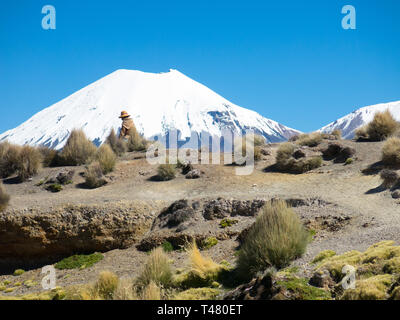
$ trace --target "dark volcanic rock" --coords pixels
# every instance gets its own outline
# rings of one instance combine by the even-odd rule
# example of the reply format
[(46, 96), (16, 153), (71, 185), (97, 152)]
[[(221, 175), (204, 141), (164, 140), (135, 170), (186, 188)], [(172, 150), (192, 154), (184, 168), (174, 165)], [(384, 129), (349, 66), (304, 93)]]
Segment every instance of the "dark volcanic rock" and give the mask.
[(190, 206), (187, 200), (178, 200), (172, 204), (167, 208), (161, 212), (159, 216), (157, 217), (153, 226), (156, 225), (161, 228), (167, 227), (172, 228), (170, 227), (175, 227), (184, 222), (188, 220), (194, 216), (195, 211), (191, 205)]

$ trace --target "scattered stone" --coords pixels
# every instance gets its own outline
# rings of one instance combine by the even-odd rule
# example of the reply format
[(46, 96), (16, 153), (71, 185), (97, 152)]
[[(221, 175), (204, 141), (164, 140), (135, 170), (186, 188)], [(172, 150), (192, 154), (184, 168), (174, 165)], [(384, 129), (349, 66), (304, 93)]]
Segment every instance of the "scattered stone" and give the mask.
[(397, 191), (392, 192), (392, 198), (396, 199), (400, 199), (400, 190), (395, 190)]
[(185, 175), (186, 175), (194, 169), (192, 164), (190, 163), (186, 164), (185, 164), (182, 169), (182, 174)]
[(197, 179), (201, 177), (201, 173), (199, 169), (195, 169), (190, 171), (186, 174), (186, 179)]
[(324, 270), (320, 271), (316, 271), (309, 281), (309, 284), (316, 287), (328, 289), (334, 286), (336, 284), (335, 283), (331, 277), (329, 271), (327, 270)]

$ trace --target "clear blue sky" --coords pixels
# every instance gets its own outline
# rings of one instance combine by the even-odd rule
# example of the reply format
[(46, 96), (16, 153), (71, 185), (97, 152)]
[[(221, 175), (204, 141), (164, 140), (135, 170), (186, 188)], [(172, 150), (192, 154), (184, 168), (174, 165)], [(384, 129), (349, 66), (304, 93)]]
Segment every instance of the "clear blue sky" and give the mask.
[[(364, 105), (400, 100), (400, 0), (345, 0), (264, 1), (206, 0), (101, 1), (53, 0), (40, 1), (30, 0), (3, 0), (0, 6), (0, 132), (13, 128), (37, 112), (117, 69), (123, 68), (154, 72), (164, 72), (174, 68), (202, 83), (234, 103), (255, 110), (265, 116), (302, 131), (312, 131)], [(57, 9), (57, 30), (46, 31), (41, 28), (41, 8), (48, 3)], [(357, 13), (357, 30), (343, 30), (341, 26), (341, 8), (347, 4), (354, 5)]]

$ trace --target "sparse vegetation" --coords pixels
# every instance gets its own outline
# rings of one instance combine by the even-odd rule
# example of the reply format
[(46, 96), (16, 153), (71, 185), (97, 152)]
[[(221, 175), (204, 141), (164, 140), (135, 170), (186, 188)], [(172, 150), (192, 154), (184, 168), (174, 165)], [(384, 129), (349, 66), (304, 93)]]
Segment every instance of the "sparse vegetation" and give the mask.
[(218, 240), (214, 237), (210, 237), (206, 239), (205, 239), (202, 245), (202, 249), (206, 249), (205, 250), (209, 249), (214, 246), (218, 244)]
[(144, 267), (142, 272), (138, 278), (137, 282), (139, 286), (144, 287), (148, 286), (152, 282), (159, 286), (167, 287), (171, 285), (172, 281), (172, 271), (171, 267), (170, 262), (166, 254), (161, 247), (152, 250)]
[(43, 167), (52, 167), (62, 165), (58, 151), (55, 150), (44, 146), (41, 146), (37, 148), (42, 157), (42, 161)]
[(340, 140), (342, 136), (342, 133), (340, 129), (335, 129), (337, 130), (333, 130), (331, 133), (331, 135), (335, 136), (338, 140)]
[(104, 271), (100, 273), (97, 281), (94, 285), (93, 289), (92, 296), (102, 298), (100, 299), (108, 300), (112, 300), (113, 298), (114, 293), (116, 290), (119, 284), (119, 278), (113, 273), (108, 271)]
[(389, 165), (400, 165), (400, 138), (394, 137), (390, 137), (392, 138), (387, 139), (382, 149), (382, 160), (384, 164)]
[(180, 274), (176, 276), (175, 283), (176, 285), (181, 288), (209, 287), (213, 286), (219, 279), (221, 275), (228, 268), (221, 264), (214, 262), (211, 258), (203, 257), (195, 242), (187, 249), (189, 256), (191, 266), (189, 271)]
[(321, 143), (321, 142), (323, 139), (323, 137), (321, 133), (317, 132), (313, 132), (313, 133), (299, 135), (297, 140), (295, 141), (297, 145), (303, 146), (314, 147)]
[(353, 158), (347, 158), (345, 161), (345, 165), (349, 165), (353, 163), (354, 162)]
[(83, 130), (79, 130), (75, 129), (71, 133), (61, 153), (61, 157), (63, 158), (65, 165), (76, 166), (86, 164), (90, 162), (93, 158), (96, 152), (96, 147), (86, 136)]
[(95, 159), (96, 157), (97, 163), (98, 162), (103, 174), (106, 174), (111, 172), (114, 170), (117, 158), (111, 147), (107, 144), (103, 144), (96, 152)]
[(284, 172), (297, 173), (303, 173), (312, 170), (321, 166), (322, 164), (322, 159), (320, 156), (316, 156), (308, 158), (303, 158), (297, 159), (293, 157), (294, 153), (296, 149), (292, 143), (288, 142), (281, 145), (277, 151), (276, 160), (276, 164), (278, 169)]
[(174, 179), (176, 176), (176, 169), (174, 165), (170, 164), (162, 164), (158, 166), (157, 171), (157, 175), (160, 181), (166, 181)]
[(390, 112), (391, 111), (387, 110), (383, 112), (379, 112), (375, 113), (373, 120), (367, 124), (359, 128), (355, 132), (355, 136), (357, 140), (374, 141), (381, 141), (386, 139), (393, 135), (398, 131), (400, 126), (398, 122), (394, 118)]
[(103, 176), (103, 172), (100, 166), (97, 162), (90, 164), (86, 169), (85, 174), (85, 183), (86, 187), (91, 188), (91, 189), (98, 188), (108, 183)]
[(225, 218), (221, 220), (220, 223), (219, 222), (221, 228), (225, 228), (230, 227), (235, 224), (238, 223), (238, 220), (226, 218)]
[(78, 269), (76, 268), (82, 269), (90, 267), (96, 263), (102, 260), (104, 257), (101, 253), (92, 253), (94, 254), (84, 255), (85, 254), (79, 255), (74, 255), (64, 259), (55, 264), (55, 268), (60, 269), (58, 270), (69, 269)]
[(174, 249), (173, 245), (169, 242), (168, 241), (164, 241), (161, 246), (162, 246), (163, 250), (168, 253), (169, 252), (173, 251)]
[(12, 145), (11, 144), (7, 142), (2, 142), (4, 143), (0, 143), (0, 177), (2, 178), (6, 178), (15, 173), (17, 168), (17, 165), (19, 161), (19, 156), (21, 148), (20, 146)]
[(22, 269), (16, 269), (13, 274), (15, 276), (19, 276), (25, 273), (26, 272)]
[(139, 152), (146, 151), (147, 147), (147, 142), (138, 132), (135, 126), (133, 126), (130, 130), (130, 135), (127, 142), (127, 148), (129, 152), (137, 151)]
[(0, 212), (4, 211), (7, 207), (10, 199), (10, 197), (6, 192), (4, 187), (2, 183), (0, 181)]
[(41, 164), (42, 158), (40, 152), (36, 148), (26, 145), (21, 148), (18, 156), (18, 160), (16, 164), (16, 172), (20, 181), (24, 181), (33, 176), (37, 174)]
[(46, 187), (46, 190), (51, 191), (49, 192), (57, 193), (61, 191), (62, 191), (63, 188), (62, 185), (61, 185), (57, 183), (53, 184), (51, 184)]
[(278, 200), (276, 201), (268, 202), (262, 209), (256, 221), (250, 229), (239, 252), (238, 263), (238, 270), (240, 275), (244, 278), (249, 278), (257, 272), (272, 267), (279, 269), (287, 266), (293, 260), (301, 256), (304, 252), (309, 241), (309, 234), (294, 211), (289, 207), (285, 201)]
[(114, 130), (113, 128), (106, 140), (106, 143), (109, 145), (116, 155), (120, 156), (125, 153), (127, 149), (127, 145), (126, 144), (123, 140), (118, 138)]
[(374, 116), (373, 120), (367, 125), (366, 131), (368, 136), (370, 140), (375, 141), (379, 141), (384, 140), (391, 136), (397, 130), (399, 125), (392, 115), (389, 110), (382, 112), (377, 112)]

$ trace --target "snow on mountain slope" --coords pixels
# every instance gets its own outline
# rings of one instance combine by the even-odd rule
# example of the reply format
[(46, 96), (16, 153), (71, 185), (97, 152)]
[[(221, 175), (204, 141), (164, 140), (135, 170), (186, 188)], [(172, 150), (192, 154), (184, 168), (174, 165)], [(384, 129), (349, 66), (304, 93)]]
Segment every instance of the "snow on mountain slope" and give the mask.
[(397, 121), (400, 121), (400, 101), (394, 102), (367, 106), (359, 109), (325, 126), (319, 130), (320, 132), (329, 133), (336, 129), (341, 129), (343, 138), (350, 139), (354, 137), (355, 131), (358, 128), (372, 121), (374, 116), (376, 112), (380, 112), (384, 111), (388, 109), (392, 114)]
[(148, 138), (158, 135), (164, 135), (171, 129), (180, 130), (182, 139), (189, 138), (192, 132), (200, 133), (206, 132), (212, 135), (221, 136), (221, 129), (231, 129), (236, 133), (240, 134), (243, 129), (252, 129), (272, 142), (285, 140), (298, 132), (266, 118), (253, 111), (236, 106), (208, 88), (175, 70), (165, 73), (156, 74), (130, 70), (118, 70), (93, 83), (55, 104), (39, 112), (19, 126), (0, 135), (0, 141), (7, 140), (11, 143), (37, 145), (44, 145), (57, 149), (63, 147), (71, 131), (75, 128), (82, 128), (89, 138), (98, 145), (104, 141), (113, 127), (117, 132), (122, 122), (118, 117), (121, 111), (125, 110), (130, 113), (139, 132)]

